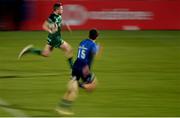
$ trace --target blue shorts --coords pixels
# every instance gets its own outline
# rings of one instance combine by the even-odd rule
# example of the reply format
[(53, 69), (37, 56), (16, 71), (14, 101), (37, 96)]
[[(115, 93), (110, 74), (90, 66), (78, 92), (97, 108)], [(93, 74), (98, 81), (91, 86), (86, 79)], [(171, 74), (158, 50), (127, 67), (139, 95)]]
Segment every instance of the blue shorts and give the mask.
[(82, 79), (82, 82), (85, 83), (91, 83), (92, 82), (94, 78), (92, 78), (92, 74), (90, 73), (88, 76), (84, 77), (83, 72), (83, 68), (88, 65), (88, 64), (80, 60), (76, 60), (73, 66), (72, 71), (72, 76), (75, 76), (78, 81), (81, 79)]

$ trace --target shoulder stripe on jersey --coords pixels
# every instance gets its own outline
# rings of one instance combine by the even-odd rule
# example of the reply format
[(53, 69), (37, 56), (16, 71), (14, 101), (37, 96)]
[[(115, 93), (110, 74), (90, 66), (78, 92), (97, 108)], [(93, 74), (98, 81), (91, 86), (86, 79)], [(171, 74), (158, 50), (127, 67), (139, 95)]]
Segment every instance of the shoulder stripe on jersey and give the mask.
[(83, 49), (87, 50), (87, 48), (83, 46), (79, 46), (79, 49)]

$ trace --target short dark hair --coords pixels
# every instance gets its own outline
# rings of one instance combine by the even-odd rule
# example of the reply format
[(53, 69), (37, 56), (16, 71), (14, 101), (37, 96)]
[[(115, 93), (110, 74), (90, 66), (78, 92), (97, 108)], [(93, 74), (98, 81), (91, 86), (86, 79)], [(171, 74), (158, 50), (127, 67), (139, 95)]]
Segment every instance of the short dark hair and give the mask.
[(53, 9), (54, 11), (57, 10), (61, 5), (62, 7), (62, 3), (55, 3), (53, 6)]
[(99, 34), (97, 30), (95, 29), (91, 29), (89, 32), (89, 38), (95, 40), (98, 36)]

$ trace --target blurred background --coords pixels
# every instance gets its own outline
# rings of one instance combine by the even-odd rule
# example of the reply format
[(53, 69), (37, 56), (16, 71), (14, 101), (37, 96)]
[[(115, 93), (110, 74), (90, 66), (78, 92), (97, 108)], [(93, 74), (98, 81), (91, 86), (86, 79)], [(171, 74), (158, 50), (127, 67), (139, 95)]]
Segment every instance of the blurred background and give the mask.
[[(180, 30), (180, 14), (176, 11), (180, 11), (180, 0), (104, 0), (62, 0), (64, 7), (63, 19), (67, 23), (74, 29), (78, 30), (87, 29), (94, 27), (104, 30)], [(56, 0), (0, 0), (0, 30), (42, 30), (41, 26), (43, 22), (48, 16), (52, 10), (52, 5), (58, 1)]]
[[(79, 91), (79, 95), (72, 108), (76, 116), (110, 117), (114, 116), (119, 117), (141, 117), (166, 117), (164, 116), (175, 117), (180, 116), (180, 37), (180, 0), (62, 0), (64, 8), (63, 19), (71, 28), (73, 32), (69, 32), (64, 26), (62, 33), (63, 39), (69, 43), (74, 48), (74, 59), (76, 59), (78, 44), (84, 39), (88, 37), (88, 30), (95, 27), (101, 31), (97, 41), (103, 48), (102, 54), (95, 59), (92, 70), (97, 77), (99, 83), (96, 90), (90, 94), (81, 89)], [(49, 58), (40, 57), (33, 55), (26, 55), (20, 60), (16, 60), (19, 53), (26, 45), (33, 44), (37, 49), (42, 49), (46, 43), (48, 32), (42, 31), (42, 24), (48, 17), (52, 10), (53, 5), (58, 0), (0, 0), (0, 117), (10, 117), (14, 116), (19, 117), (26, 117), (38, 116), (43, 117), (60, 116), (54, 109), (61, 99), (66, 89), (66, 85), (69, 80), (70, 74), (70, 70), (63, 53), (57, 49), (53, 50), (52, 54)]]

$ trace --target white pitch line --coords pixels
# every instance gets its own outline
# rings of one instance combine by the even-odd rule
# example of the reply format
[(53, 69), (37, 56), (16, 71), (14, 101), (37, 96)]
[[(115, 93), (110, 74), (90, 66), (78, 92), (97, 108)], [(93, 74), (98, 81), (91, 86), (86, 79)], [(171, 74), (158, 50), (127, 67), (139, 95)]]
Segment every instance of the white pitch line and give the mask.
[[(0, 107), (2, 109), (7, 112), (16, 117), (26, 117), (27, 118), (27, 115), (23, 112), (19, 110), (5, 107)], [(5, 105), (6, 106), (10, 105), (10, 104), (0, 98), (0, 105)]]

